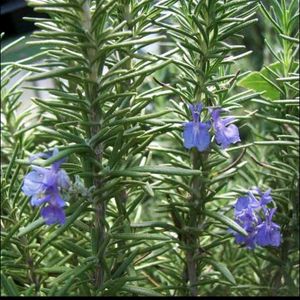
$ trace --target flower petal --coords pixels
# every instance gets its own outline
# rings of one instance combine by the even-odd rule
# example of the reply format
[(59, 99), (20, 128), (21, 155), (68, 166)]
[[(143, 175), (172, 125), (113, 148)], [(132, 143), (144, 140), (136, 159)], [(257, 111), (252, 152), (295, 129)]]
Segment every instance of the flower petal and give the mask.
[(70, 185), (70, 180), (67, 174), (64, 170), (62, 170), (62, 169), (58, 171), (57, 176), (57, 182), (58, 186), (59, 186), (64, 189), (68, 189)]
[(235, 119), (231, 116), (223, 119), (220, 118), (220, 109), (216, 109), (211, 112), (211, 114), (213, 121), (216, 141), (221, 147), (223, 149), (227, 148), (230, 144), (233, 144), (239, 141), (240, 141), (239, 132), (239, 131), (236, 125), (233, 124), (227, 125)]
[[(61, 164), (66, 161), (66, 158), (63, 158), (53, 163), (52, 168), (52, 169), (54, 172), (58, 172), (59, 169)], [(59, 151), (57, 148), (54, 148), (52, 156), (54, 156), (58, 155)]]
[(41, 209), (41, 214), (44, 219), (46, 224), (49, 225), (57, 223), (64, 224), (66, 220), (65, 213), (63, 209), (55, 206), (51, 206), (51, 205)]
[(197, 148), (199, 152), (204, 151), (209, 147), (210, 141), (210, 135), (208, 129), (209, 129), (209, 125), (208, 124), (199, 122), (197, 125), (198, 125), (198, 129), (195, 125), (194, 128), (194, 144)]
[(266, 205), (272, 201), (272, 198), (270, 194), (271, 194), (271, 190), (270, 187), (267, 191), (262, 194), (261, 199), (261, 205)]
[(43, 180), (44, 176), (38, 172), (34, 171), (29, 172), (24, 178), (22, 189), (25, 195), (30, 196), (34, 195), (36, 193), (42, 192), (42, 191), (44, 187), (42, 181), (43, 183)]
[(269, 244), (268, 234), (266, 229), (266, 225), (264, 221), (261, 225), (257, 226), (257, 228), (256, 243), (260, 246), (265, 246)]
[(269, 224), (268, 225), (266, 221), (261, 224), (257, 226), (257, 230), (256, 241), (258, 245), (263, 246), (268, 246), (268, 245), (277, 247), (279, 246), (281, 241), (280, 230), (277, 224), (273, 223), (274, 224)]
[(231, 124), (225, 128), (224, 133), (227, 139), (230, 143), (235, 143), (239, 141), (240, 141), (239, 132), (237, 126), (233, 124)]
[(193, 147), (194, 147), (193, 129), (194, 124), (193, 122), (189, 122), (184, 124), (184, 133), (183, 131), (184, 146), (185, 148), (190, 149)]
[(239, 197), (235, 205), (234, 206), (236, 211), (241, 211), (242, 209), (246, 209), (248, 207), (250, 199), (249, 201), (249, 197)]
[(193, 120), (194, 122), (198, 122), (199, 121), (199, 117), (201, 113), (203, 107), (202, 103), (198, 103), (193, 105), (191, 104), (190, 103), (189, 108), (192, 114)]
[(42, 183), (47, 187), (48, 187), (52, 186), (56, 184), (56, 173), (51, 169), (47, 169), (42, 167), (36, 166), (32, 166), (32, 170), (33, 169), (37, 172), (43, 176), (43, 178)]
[(64, 207), (65, 206), (65, 202), (60, 196), (59, 192), (57, 190), (55, 193), (54, 191), (51, 195), (51, 201), (50, 201), (52, 205), (60, 207)]
[(51, 196), (49, 195), (44, 195), (36, 194), (34, 195), (33, 195), (30, 202), (32, 206), (38, 206), (44, 203), (49, 201), (51, 198)]
[(235, 118), (231, 116), (224, 118), (222, 120), (223, 125), (226, 126), (230, 123), (235, 121)]
[(273, 228), (272, 232), (271, 233), (271, 241), (270, 245), (277, 247), (280, 245), (281, 241), (281, 239), (280, 230)]
[(240, 141), (239, 132), (237, 126), (233, 124), (232, 124), (227, 127), (221, 127), (217, 129), (216, 134), (216, 140), (218, 144), (220, 144), (222, 149), (228, 148), (227, 147), (231, 144), (233, 144), (239, 141)]

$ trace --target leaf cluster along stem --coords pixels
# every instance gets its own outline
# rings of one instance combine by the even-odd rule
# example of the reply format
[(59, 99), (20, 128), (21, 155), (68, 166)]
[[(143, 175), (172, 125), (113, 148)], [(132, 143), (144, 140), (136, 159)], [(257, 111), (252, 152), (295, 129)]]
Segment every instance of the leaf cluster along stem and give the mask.
[[(299, 105), (298, 62), (299, 10), (296, 0), (95, 0), (27, 0), (28, 5), (49, 17), (25, 18), (38, 28), (23, 45), (22, 38), (3, 48), (6, 59), (13, 60), (11, 54), (28, 44), (40, 53), (18, 61), (5, 61), (1, 66), (1, 129), (3, 146), (1, 150), (1, 171), (4, 175), (1, 181), (1, 294), (8, 296), (61, 296), (65, 295), (104, 296), (136, 296), (269, 295), (297, 294), (299, 234), (299, 148)], [(23, 110), (24, 89), (33, 92), (32, 105)], [(54, 84), (51, 88), (44, 87), (45, 80)], [(256, 13), (263, 14), (256, 25)]]
[[(191, 203), (188, 216), (187, 225), (192, 228), (201, 228), (203, 220), (203, 213), (205, 197), (205, 185), (202, 179), (202, 175), (194, 175), (191, 180), (191, 195), (190, 199)], [(199, 232), (189, 232), (185, 238), (185, 243), (187, 248), (186, 253), (186, 259), (189, 287), (191, 296), (198, 296), (198, 289), (197, 285), (199, 273), (198, 267), (199, 259), (195, 259), (198, 255), (198, 250), (200, 247)], [(201, 153), (193, 149), (191, 153), (191, 158), (192, 168), (195, 170), (204, 169), (203, 166), (208, 155), (205, 153)]]
[[(86, 84), (86, 93), (90, 106), (89, 116), (88, 117), (92, 124), (88, 130), (87, 134), (91, 138), (101, 131), (101, 125), (103, 118), (101, 109), (95, 100), (96, 100), (98, 95), (97, 90), (97, 83), (99, 64), (98, 60), (94, 60), (98, 50), (92, 47), (87, 49), (87, 59), (90, 66), (89, 78), (89, 83)], [(106, 211), (105, 203), (99, 196), (99, 194), (95, 194), (93, 201), (94, 209), (95, 213), (92, 238), (96, 240), (91, 242), (95, 245), (96, 250), (100, 248), (105, 238), (105, 209)], [(103, 143), (99, 143), (92, 148), (97, 164), (87, 163), (83, 164), (89, 168), (85, 171), (95, 174), (99, 173), (102, 163), (103, 147)], [(82, 7), (83, 15), (83, 27), (90, 36), (93, 37), (93, 33), (91, 30), (91, 24), (90, 1), (84, 1)], [(96, 265), (95, 274), (95, 287), (100, 288), (104, 282), (104, 268), (101, 264), (102, 258), (99, 257)], [(100, 189), (103, 185), (101, 176), (92, 177), (89, 187), (93, 186), (96, 189)], [(96, 42), (94, 38), (94, 43), (96, 46)]]

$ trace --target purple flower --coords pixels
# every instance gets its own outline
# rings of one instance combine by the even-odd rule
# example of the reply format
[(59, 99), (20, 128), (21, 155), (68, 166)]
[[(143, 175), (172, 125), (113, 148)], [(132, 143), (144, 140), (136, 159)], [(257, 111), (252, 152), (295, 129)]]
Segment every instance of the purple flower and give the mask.
[(255, 213), (255, 210), (259, 208), (259, 203), (258, 201), (251, 198), (252, 197), (246, 196), (248, 197), (241, 197), (239, 198), (234, 206), (235, 210), (234, 211), (235, 218), (240, 221), (246, 226), (250, 226), (252, 223), (257, 221), (257, 217)]
[(213, 121), (213, 125), (215, 132), (216, 142), (221, 145), (222, 150), (223, 149), (227, 148), (230, 144), (233, 144), (240, 141), (239, 133), (238, 129), (236, 125), (232, 124), (228, 124), (234, 120), (234, 118), (233, 117), (229, 117), (222, 119), (221, 119), (220, 115), (221, 109), (213, 109), (215, 110), (210, 110)]
[(65, 214), (63, 209), (59, 207), (50, 205), (41, 209), (41, 214), (44, 219), (46, 224), (49, 225), (57, 223), (64, 224), (65, 222)]
[(65, 206), (65, 202), (64, 201), (60, 196), (59, 191), (57, 187), (53, 186), (53, 187), (48, 188), (42, 193), (34, 194), (31, 198), (31, 205), (34, 206), (38, 206), (44, 203), (48, 203), (53, 206), (61, 207)]
[[(31, 202), (30, 200), (32, 206), (39, 206), (45, 203), (48, 203), (48, 207), (42, 208), (41, 213), (42, 217), (46, 220), (46, 224), (52, 224), (58, 222), (62, 225), (65, 221), (65, 216), (62, 207), (66, 205), (64, 201), (60, 195), (60, 191), (64, 189), (68, 189), (70, 185), (70, 181), (68, 176), (65, 171), (60, 169), (60, 166), (63, 160), (59, 160), (52, 165), (50, 169), (37, 166), (32, 166), (32, 171), (25, 176), (23, 184), (22, 189), (25, 195), (31, 197)], [(50, 155), (45, 154), (37, 154), (30, 158), (30, 162), (39, 157), (43, 157), (48, 158)], [(52, 155), (54, 156), (58, 154), (58, 150), (55, 148)]]
[(190, 105), (189, 107), (191, 111), (193, 119), (193, 121), (185, 123), (184, 126), (183, 139), (184, 137), (184, 144), (185, 148), (190, 149), (195, 146), (200, 152), (205, 151), (208, 147), (210, 143), (210, 133), (209, 135), (210, 122), (206, 122), (204, 123), (200, 122), (200, 114), (202, 109), (202, 105), (203, 104), (199, 103), (194, 105)]
[[(269, 245), (278, 247), (281, 241), (280, 230), (280, 226), (272, 221), (272, 217), (276, 209), (268, 209), (267, 206), (272, 200), (271, 193), (271, 189), (269, 189), (265, 192), (261, 192), (260, 188), (254, 188), (249, 191), (247, 196), (239, 197), (234, 206), (234, 210), (235, 222), (239, 224), (248, 234), (246, 237), (233, 230), (229, 230), (235, 237), (235, 242), (239, 244), (243, 244), (250, 249), (254, 249), (256, 245), (263, 246), (267, 246)], [(254, 193), (258, 194), (260, 197), (259, 201), (254, 195)], [(263, 221), (261, 217), (265, 217)]]
[[(237, 232), (233, 231), (233, 235), (235, 236), (235, 242), (238, 244), (244, 244), (246, 248), (250, 249), (254, 249), (256, 246), (256, 231), (255, 227), (251, 226), (243, 226), (248, 235), (246, 236), (243, 235)], [(243, 224), (238, 224), (241, 225)]]
[(251, 211), (251, 214), (253, 214), (255, 209), (258, 209), (260, 206), (260, 202), (254, 197), (252, 197), (253, 195), (249, 193), (248, 196), (238, 198), (236, 204), (234, 205), (235, 209), (235, 216), (239, 216), (244, 213), (248, 211)]
[[(64, 189), (68, 189), (70, 184), (69, 178), (67, 174), (64, 170), (59, 169), (62, 160), (54, 163), (51, 167), (51, 169), (49, 169), (37, 166), (32, 166), (33, 171), (26, 175), (24, 179), (24, 183), (22, 189), (24, 193), (28, 196), (32, 196), (37, 194), (44, 193), (49, 189), (55, 187), (59, 187)], [(58, 151), (56, 148), (53, 152), (53, 155), (57, 155)]]
[(43, 180), (43, 175), (36, 171), (33, 171), (31, 172), (25, 176), (23, 183), (22, 190), (24, 193), (26, 195), (31, 197), (32, 196), (39, 193), (43, 193), (44, 189)]
[(281, 239), (280, 230), (280, 226), (272, 221), (272, 218), (276, 210), (276, 208), (275, 208), (268, 210), (265, 216), (265, 221), (260, 224), (257, 226), (256, 243), (261, 246), (268, 246), (268, 245), (277, 247), (280, 245)]
[(271, 189), (269, 189), (261, 195), (261, 203), (262, 205), (266, 205), (272, 201), (272, 198), (270, 194), (271, 193)]
[(272, 200), (272, 198), (270, 194), (271, 194), (271, 189), (269, 189), (265, 192), (260, 192), (261, 199), (260, 202), (262, 206), (264, 206), (271, 202)]

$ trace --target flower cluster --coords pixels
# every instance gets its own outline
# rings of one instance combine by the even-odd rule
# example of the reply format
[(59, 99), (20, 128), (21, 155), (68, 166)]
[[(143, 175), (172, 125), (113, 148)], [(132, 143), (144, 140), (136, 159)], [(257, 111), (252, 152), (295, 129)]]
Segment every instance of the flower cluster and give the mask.
[[(190, 105), (189, 107), (192, 113), (193, 121), (185, 123), (184, 126), (183, 139), (184, 137), (184, 146), (188, 149), (195, 147), (201, 152), (206, 150), (209, 146), (210, 142), (210, 137), (209, 130), (211, 126), (211, 121), (203, 122), (200, 121), (200, 115), (203, 107), (204, 106), (200, 103), (194, 105)], [(239, 132), (237, 126), (233, 124), (228, 124), (234, 121), (233, 117), (228, 117), (222, 120), (219, 113), (223, 111), (222, 109), (210, 109), (211, 116), (213, 121), (213, 126), (215, 133), (216, 141), (221, 147), (223, 149), (227, 148), (231, 144), (240, 141)]]
[[(235, 221), (244, 228), (248, 235), (249, 236), (244, 236), (232, 230), (231, 231), (235, 237), (236, 243), (243, 244), (250, 249), (254, 249), (256, 245), (261, 246), (268, 246), (268, 245), (277, 247), (281, 244), (280, 226), (272, 221), (272, 218), (277, 208), (267, 208), (267, 205), (272, 201), (271, 192), (271, 188), (265, 192), (261, 192), (257, 187), (248, 192), (248, 195), (243, 197), (238, 198), (234, 208)], [(259, 195), (259, 199), (255, 198), (254, 192)]]
[[(63, 189), (67, 190), (70, 185), (70, 181), (66, 172), (59, 167), (64, 162), (62, 160), (54, 162), (50, 169), (32, 165), (33, 170), (25, 176), (22, 189), (25, 195), (31, 197), (31, 205), (35, 206), (39, 206), (45, 203), (48, 204), (41, 209), (41, 214), (45, 221), (48, 225), (56, 223), (64, 224), (66, 219), (64, 209), (65, 203), (60, 195), (60, 191)], [(31, 158), (31, 162), (38, 157), (49, 158), (51, 155), (40, 153)], [(58, 149), (55, 148), (52, 154), (55, 157), (58, 153)]]

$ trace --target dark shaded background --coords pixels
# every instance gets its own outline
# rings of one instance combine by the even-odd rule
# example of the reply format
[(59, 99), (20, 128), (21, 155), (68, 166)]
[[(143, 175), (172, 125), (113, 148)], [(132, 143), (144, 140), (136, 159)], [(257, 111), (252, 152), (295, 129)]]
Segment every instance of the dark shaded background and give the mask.
[(31, 8), (27, 7), (25, 0), (1, 0), (1, 5), (0, 9), (1, 13), (1, 32), (5, 32), (5, 38), (11, 37), (30, 32), (34, 30), (34, 25), (32, 22), (24, 21), (22, 18), (25, 16), (29, 16), (31, 17), (40, 15), (34, 12)]

